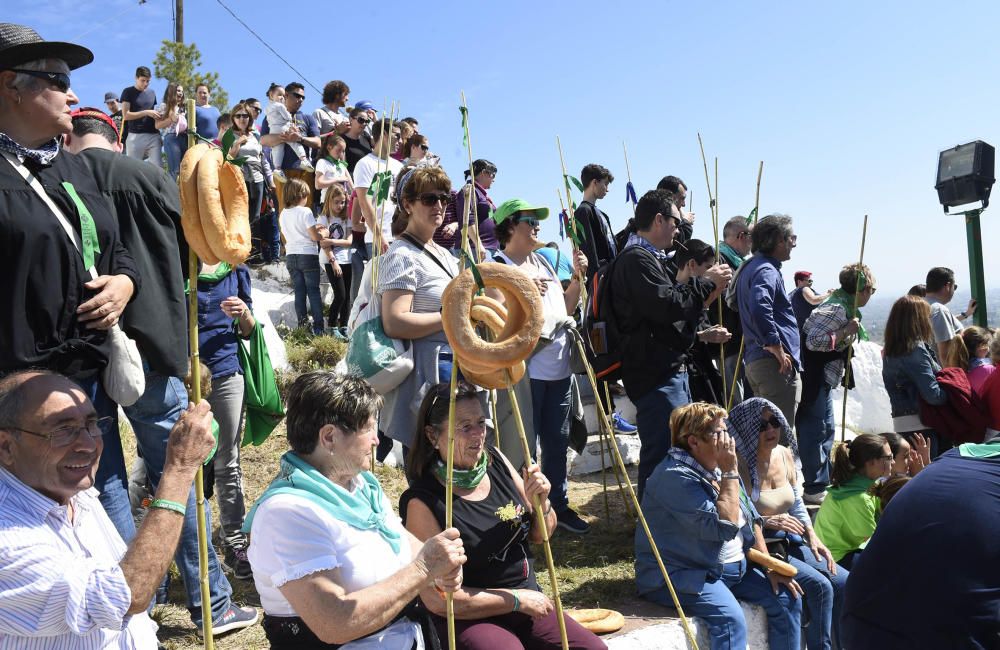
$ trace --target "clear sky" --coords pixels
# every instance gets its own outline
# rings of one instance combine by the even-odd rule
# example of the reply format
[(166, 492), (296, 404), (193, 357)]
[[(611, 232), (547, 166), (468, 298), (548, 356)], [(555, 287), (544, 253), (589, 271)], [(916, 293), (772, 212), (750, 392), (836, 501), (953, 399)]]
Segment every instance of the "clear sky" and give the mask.
[[(494, 160), (500, 171), (491, 194), (498, 202), (516, 196), (555, 208), (561, 180), (555, 137), (561, 136), (569, 172), (577, 176), (584, 163), (597, 162), (609, 167), (617, 178), (602, 206), (619, 229), (631, 212), (624, 202), (626, 174), (621, 142), (627, 142), (634, 183), (640, 195), (668, 173), (682, 177), (693, 191), (697, 237), (711, 241), (712, 229), (696, 133), (701, 131), (709, 161), (718, 156), (720, 219), (751, 210), (758, 162), (764, 160), (760, 213), (785, 212), (794, 217), (799, 245), (785, 271), (813, 270), (819, 288), (833, 285), (840, 267), (858, 258), (864, 213), (870, 214), (866, 256), (884, 292), (903, 292), (936, 264), (953, 267), (964, 290), (968, 285), (964, 220), (943, 214), (933, 188), (938, 151), (977, 138), (1000, 146), (994, 65), (1000, 58), (1000, 41), (994, 37), (1000, 6), (994, 2), (842, 2), (835, 5), (797, 2), (520, 2), (338, 3), (288, 6), (256, 0), (224, 0), (317, 88), (330, 79), (344, 79), (352, 87), (352, 100), (400, 100), (402, 114), (416, 116), (453, 179), (468, 162), (460, 140), (459, 92), (467, 94), (474, 156)], [(136, 65), (150, 65), (162, 39), (173, 38), (172, 0), (107, 0), (95, 6), (68, 0), (6, 0), (3, 20), (32, 24), (45, 38), (74, 40), (95, 50), (96, 62), (74, 74), (74, 88), (84, 103), (100, 106), (104, 92), (130, 86)], [(204, 69), (218, 72), (231, 99), (263, 95), (268, 83), (301, 80), (213, 0), (187, 0), (184, 37), (201, 48)], [(983, 215), (987, 286), (1000, 271), (1000, 259), (989, 244), (1000, 237), (1000, 205)], [(319, 93), (307, 85), (307, 109), (318, 107)], [(548, 240), (559, 238), (554, 222), (542, 231)], [(167, 81), (154, 79), (153, 86), (161, 96)]]

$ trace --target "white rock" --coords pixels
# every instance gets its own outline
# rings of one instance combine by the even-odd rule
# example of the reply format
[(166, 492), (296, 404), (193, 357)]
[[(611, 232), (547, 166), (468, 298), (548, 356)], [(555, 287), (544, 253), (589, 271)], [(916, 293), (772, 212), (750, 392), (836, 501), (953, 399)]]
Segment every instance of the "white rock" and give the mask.
[[(609, 650), (666, 650), (690, 648), (687, 637), (680, 619), (672, 618), (662, 623), (635, 630), (627, 634), (605, 640)], [(768, 648), (766, 615), (762, 607), (740, 602), (747, 624), (747, 635), (748, 649)], [(709, 648), (710, 644), (705, 623), (701, 619), (693, 618), (691, 620), (699, 648)]]
[[(892, 425), (891, 408), (882, 377), (882, 347), (872, 342), (861, 342), (856, 344), (853, 365), (856, 387), (848, 392), (847, 411), (847, 425), (862, 433), (879, 433), (893, 430)], [(837, 424), (838, 438), (843, 414), (843, 387), (833, 391), (834, 418)]]

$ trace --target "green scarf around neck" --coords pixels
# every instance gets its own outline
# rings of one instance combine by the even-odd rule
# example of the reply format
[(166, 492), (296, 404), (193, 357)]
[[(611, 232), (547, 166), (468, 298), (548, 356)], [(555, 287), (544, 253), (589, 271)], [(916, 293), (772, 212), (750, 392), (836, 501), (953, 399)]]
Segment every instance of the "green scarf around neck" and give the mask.
[[(479, 459), (473, 468), (466, 470), (461, 470), (453, 467), (453, 484), (464, 489), (473, 489), (477, 487), (485, 476), (487, 471), (487, 452), (483, 450)], [(447, 486), (447, 468), (446, 463), (438, 459), (435, 464), (433, 470), (438, 479)]]
[(400, 553), (402, 534), (389, 525), (391, 509), (383, 510), (384, 493), (378, 481), (371, 472), (361, 472), (357, 477), (355, 490), (349, 491), (333, 482), (294, 452), (290, 451), (281, 456), (279, 473), (251, 509), (247, 516), (242, 531), (249, 534), (258, 507), (270, 497), (280, 494), (292, 494), (306, 499), (321, 507), (334, 518), (360, 530), (376, 530), (392, 549), (394, 553)]
[(719, 242), (719, 252), (726, 262), (734, 271), (740, 267), (744, 260), (743, 256), (725, 242)]
[[(856, 316), (860, 321), (862, 317), (860, 310), (855, 310), (855, 296), (849, 294), (841, 288), (833, 292), (823, 304), (832, 304), (842, 306), (845, 310), (849, 319)], [(858, 336), (859, 340), (868, 341), (869, 338), (863, 325), (859, 324)]]
[(220, 281), (232, 272), (232, 268), (227, 262), (220, 262), (214, 271), (203, 273), (199, 273), (198, 278), (198, 282), (210, 282), (214, 283)]

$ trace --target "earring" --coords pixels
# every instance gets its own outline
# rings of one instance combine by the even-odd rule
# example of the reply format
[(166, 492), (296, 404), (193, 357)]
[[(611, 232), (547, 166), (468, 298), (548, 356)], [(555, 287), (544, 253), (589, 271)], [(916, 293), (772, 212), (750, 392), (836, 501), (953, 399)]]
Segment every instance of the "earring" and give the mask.
[(16, 104), (19, 105), (21, 104), (21, 97), (19, 93), (16, 96)]

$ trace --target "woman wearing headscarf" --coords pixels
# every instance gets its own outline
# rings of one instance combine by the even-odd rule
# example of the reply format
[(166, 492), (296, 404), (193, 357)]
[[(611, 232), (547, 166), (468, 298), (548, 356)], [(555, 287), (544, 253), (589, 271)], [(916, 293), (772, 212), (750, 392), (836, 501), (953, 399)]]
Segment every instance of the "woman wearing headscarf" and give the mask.
[(787, 556), (787, 561), (798, 569), (796, 579), (805, 593), (805, 607), (811, 622), (805, 629), (807, 647), (811, 650), (827, 649), (838, 646), (840, 613), (848, 572), (838, 567), (829, 551), (813, 530), (811, 521), (802, 499), (800, 465), (796, 440), (782, 412), (771, 402), (763, 398), (751, 398), (734, 407), (727, 419), (728, 429), (736, 443), (741, 478), (750, 492), (750, 498), (763, 520), (764, 535), (770, 546), (780, 546)]

